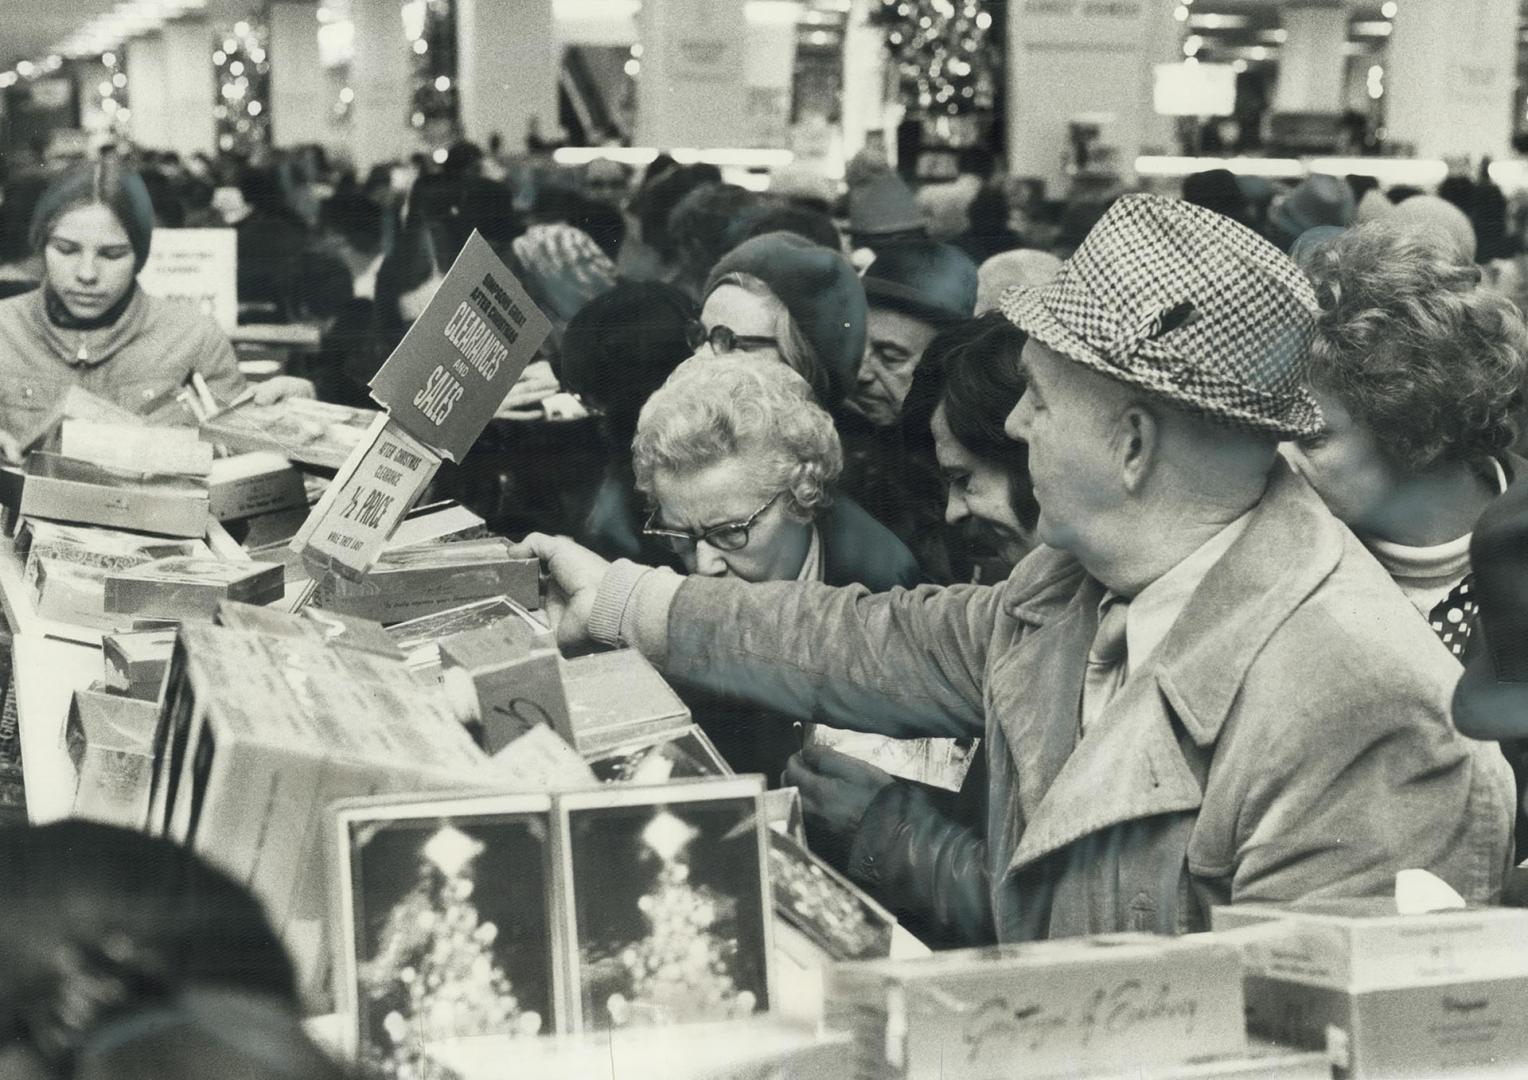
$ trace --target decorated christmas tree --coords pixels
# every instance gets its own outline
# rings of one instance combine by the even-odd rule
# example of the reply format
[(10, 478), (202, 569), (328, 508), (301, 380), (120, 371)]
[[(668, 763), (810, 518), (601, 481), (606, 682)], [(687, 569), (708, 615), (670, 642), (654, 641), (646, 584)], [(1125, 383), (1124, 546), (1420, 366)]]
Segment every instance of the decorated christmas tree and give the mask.
[(643, 843), (662, 864), (653, 887), (637, 901), (648, 928), (647, 936), (623, 950), (619, 958), (630, 980), (628, 994), (614, 993), (605, 1002), (613, 1025), (635, 1026), (737, 1018), (752, 1014), (758, 1005), (754, 992), (738, 989), (732, 973), (736, 955), (736, 901), (689, 883), (690, 867), (684, 853), (698, 831), (668, 812), (659, 812), (641, 834)]
[(496, 960), (492, 949), (500, 931), (494, 923), (482, 921), (474, 901), (473, 863), (485, 845), (448, 825), (423, 846), (416, 886), (392, 908), (378, 937), (377, 955), (360, 968), (360, 983), (373, 1015), (381, 1015), (387, 1043), (362, 1047), (363, 1063), (383, 1076), (400, 1080), (420, 1080), (437, 1074), (423, 1050), (426, 1043), (437, 1039), (488, 1033), (539, 1034), (543, 1021), (539, 1014), (521, 1009), (509, 977)]

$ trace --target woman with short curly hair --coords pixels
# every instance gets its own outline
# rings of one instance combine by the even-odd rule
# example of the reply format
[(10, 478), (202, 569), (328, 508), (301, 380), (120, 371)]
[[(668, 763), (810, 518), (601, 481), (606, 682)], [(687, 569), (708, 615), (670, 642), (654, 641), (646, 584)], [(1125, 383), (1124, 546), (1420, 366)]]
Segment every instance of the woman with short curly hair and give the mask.
[(1509, 451), (1520, 433), (1528, 369), (1528, 326), (1511, 302), (1480, 285), (1480, 271), (1428, 236), (1386, 220), (1356, 227), (1318, 247), (1305, 262), (1321, 308), (1310, 356), (1310, 377), (1325, 419), (1323, 431), (1291, 448), (1290, 459), (1322, 495), (1329, 507), (1359, 535), (1456, 656), (1465, 656), (1474, 619), (1468, 549), (1474, 522), (1526, 464)]
[(690, 572), (750, 580), (821, 580), (831, 584), (863, 584), (875, 591), (916, 583), (920, 576), (915, 561), (900, 541), (853, 502), (831, 491), (843, 465), (842, 450), (830, 416), (814, 402), (806, 380), (784, 364), (761, 364), (747, 355), (696, 356), (680, 365), (642, 409), (632, 449), (636, 485), (654, 507), (644, 533), (670, 543)]

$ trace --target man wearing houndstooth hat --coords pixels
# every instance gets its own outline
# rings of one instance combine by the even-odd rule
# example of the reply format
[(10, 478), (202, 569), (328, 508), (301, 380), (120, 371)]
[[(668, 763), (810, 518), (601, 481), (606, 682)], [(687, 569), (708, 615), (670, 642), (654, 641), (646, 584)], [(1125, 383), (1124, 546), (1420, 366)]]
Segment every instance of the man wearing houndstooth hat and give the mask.
[[(1241, 225), (1183, 201), (1129, 195), (1114, 205), (1050, 284), (1008, 292), (1002, 310), (1030, 336), (1022, 355), (1029, 388), (1008, 420), (1009, 435), (1027, 440), (1043, 543), (1000, 587), (929, 587), (869, 597), (862, 589), (685, 579), (621, 562), (608, 566), (562, 539), (527, 538), (567, 596), (560, 636), (635, 644), (676, 680), (743, 695), (800, 717), (896, 736), (983, 736), (991, 771), (985, 849), (950, 851), (936, 825), (901, 842), (922, 848), (897, 905), (978, 920), (1000, 941), (1133, 929), (1172, 933), (1205, 929), (1212, 904), (1390, 893), (1400, 868), (1426, 867), (1474, 902), (1498, 897), (1509, 860), (1514, 797), (1512, 774), (1497, 749), (1457, 734), (1448, 709), (1458, 667), (1381, 568), (1276, 453), (1276, 445), (1321, 423), (1303, 373), (1317, 305), (1306, 281), (1286, 257)], [(817, 759), (786, 774), (807, 787), (807, 803), (837, 804), (871, 851), (884, 842), (889, 791), (857, 768)]]

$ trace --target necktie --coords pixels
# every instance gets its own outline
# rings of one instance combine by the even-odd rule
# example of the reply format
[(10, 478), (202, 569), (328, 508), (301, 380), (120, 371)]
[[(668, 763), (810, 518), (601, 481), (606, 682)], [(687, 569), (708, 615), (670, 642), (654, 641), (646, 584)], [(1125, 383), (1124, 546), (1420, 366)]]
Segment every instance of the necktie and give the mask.
[(1110, 596), (1101, 605), (1098, 629), (1088, 655), (1081, 709), (1080, 721), (1083, 733), (1101, 713), (1126, 677), (1126, 618), (1129, 602), (1122, 597)]

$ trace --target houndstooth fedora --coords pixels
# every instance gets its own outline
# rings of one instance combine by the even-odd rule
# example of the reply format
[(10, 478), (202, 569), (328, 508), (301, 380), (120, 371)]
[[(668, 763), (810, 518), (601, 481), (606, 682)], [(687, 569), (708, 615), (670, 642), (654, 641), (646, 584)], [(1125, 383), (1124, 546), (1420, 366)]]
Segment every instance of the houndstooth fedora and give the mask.
[(1224, 423), (1292, 438), (1316, 433), (1323, 425), (1319, 409), (1307, 386), (1306, 363), (1318, 305), (1308, 281), (1292, 261), (1253, 232), (1223, 216), (1179, 200), (1149, 195), (1127, 195), (1117, 200), (1051, 282), (1039, 287), (1017, 286), (1006, 291), (1000, 307), (1007, 318), (1044, 345), (1088, 367)]

